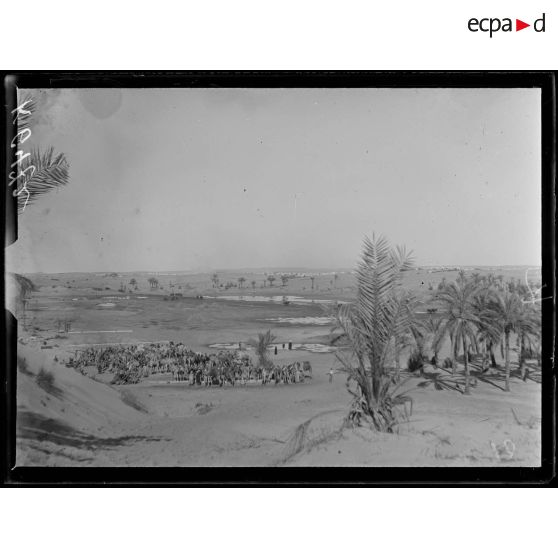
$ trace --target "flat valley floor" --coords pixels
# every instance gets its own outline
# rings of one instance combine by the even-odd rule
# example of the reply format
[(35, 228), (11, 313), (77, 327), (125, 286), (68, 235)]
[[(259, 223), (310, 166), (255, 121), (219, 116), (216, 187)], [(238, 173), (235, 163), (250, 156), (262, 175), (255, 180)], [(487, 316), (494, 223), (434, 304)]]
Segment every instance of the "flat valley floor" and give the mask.
[[(165, 300), (166, 293), (154, 293), (138, 275), (139, 290), (116, 292), (123, 278), (66, 275), (32, 277), (38, 288), (27, 307), (25, 329), (21, 322), (18, 342), (17, 403), (17, 466), (117, 466), (127, 467), (256, 466), (326, 466), (419, 467), (486, 466), (537, 467), (541, 459), (541, 384), (513, 376), (510, 393), (504, 393), (500, 379), (478, 383), (469, 396), (423, 384), (425, 379), (409, 374), (407, 385), (414, 402), (409, 422), (400, 425), (399, 434), (382, 434), (343, 425), (351, 402), (344, 373), (337, 372), (330, 383), (328, 371), (338, 366), (333, 352), (288, 351), (288, 341), (327, 350), (329, 331), (323, 300), (351, 300), (350, 277), (322, 277), (320, 290), (312, 291), (293, 280), (287, 288), (257, 289), (256, 295), (303, 297), (303, 303), (289, 305), (252, 299), (250, 289), (217, 292), (208, 285), (188, 285), (192, 292), (176, 300)], [(310, 360), (314, 377), (302, 384), (213, 387), (190, 386), (185, 382), (173, 382), (170, 375), (156, 374), (135, 385), (114, 386), (110, 382), (112, 377), (89, 366), (83, 375), (63, 363), (74, 351), (89, 344), (167, 341), (181, 342), (195, 351), (216, 352), (210, 345), (241, 343), (270, 328), (277, 337), (279, 352), (271, 358), (278, 363)], [(426, 296), (430, 277), (412, 279)], [(62, 333), (58, 329), (61, 320), (71, 320), (71, 331)], [(223, 295), (245, 296), (244, 301), (213, 298)], [(51, 373), (46, 383), (39, 373), (41, 369)], [(206, 297), (196, 299), (195, 288)]]

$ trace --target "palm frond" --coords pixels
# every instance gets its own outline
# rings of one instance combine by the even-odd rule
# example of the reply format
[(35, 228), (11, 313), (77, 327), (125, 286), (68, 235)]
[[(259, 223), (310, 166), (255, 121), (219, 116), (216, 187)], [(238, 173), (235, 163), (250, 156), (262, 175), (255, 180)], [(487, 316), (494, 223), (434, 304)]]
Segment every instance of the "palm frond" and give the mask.
[[(56, 189), (67, 184), (69, 179), (69, 165), (64, 154), (55, 154), (52, 146), (42, 153), (37, 148), (32, 151), (30, 156), (26, 161), (25, 167), (34, 167), (34, 172), (26, 182), (24, 177), (20, 178), (18, 182), (18, 213), (22, 213), (26, 206), (34, 202), (37, 198), (54, 189)], [(29, 176), (26, 172), (25, 176)]]
[(371, 360), (375, 362), (375, 367), (381, 366), (386, 354), (386, 347), (395, 334), (398, 327), (405, 328), (402, 319), (404, 304), (398, 284), (403, 272), (411, 267), (412, 261), (411, 256), (402, 248), (391, 249), (386, 239), (382, 237), (370, 239), (365, 237), (362, 256), (356, 272), (358, 290), (353, 319), (353, 325), (363, 338)]

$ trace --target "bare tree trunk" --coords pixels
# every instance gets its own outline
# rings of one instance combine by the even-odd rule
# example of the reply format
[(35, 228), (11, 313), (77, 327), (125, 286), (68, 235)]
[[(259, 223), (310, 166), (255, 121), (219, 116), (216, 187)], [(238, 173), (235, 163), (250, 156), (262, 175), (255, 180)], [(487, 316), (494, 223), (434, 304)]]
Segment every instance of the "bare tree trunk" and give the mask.
[(509, 331), (506, 331), (505, 334), (505, 391), (510, 392), (510, 358), (509, 351), (510, 353), (509, 342)]
[(493, 347), (493, 343), (491, 341), (488, 345), (489, 352), (491, 361), (491, 367), (493, 368), (497, 368), (497, 364), (494, 353)]
[(520, 336), (519, 359), (519, 368), (521, 373), (521, 377), (524, 382), (526, 378), (525, 352), (525, 336), (523, 331), (521, 331)]
[(457, 371), (457, 362), (458, 348), (458, 344), (457, 335), (454, 335), (452, 339), (452, 372), (451, 370), (452, 375), (455, 375)]
[(487, 367), (488, 359), (489, 359), (486, 340), (482, 340), (482, 357), (481, 368), (481, 372), (484, 373)]
[(394, 340), (395, 348), (395, 357), (396, 377), (397, 381), (399, 381), (400, 375), (400, 371), (401, 367), (400, 362), (400, 352), (399, 341), (396, 337)]
[(464, 367), (465, 381), (465, 385), (464, 394), (466, 395), (470, 395), (469, 377), (468, 360), (468, 355), (465, 336), (463, 336), (462, 342), (463, 346), (464, 356)]

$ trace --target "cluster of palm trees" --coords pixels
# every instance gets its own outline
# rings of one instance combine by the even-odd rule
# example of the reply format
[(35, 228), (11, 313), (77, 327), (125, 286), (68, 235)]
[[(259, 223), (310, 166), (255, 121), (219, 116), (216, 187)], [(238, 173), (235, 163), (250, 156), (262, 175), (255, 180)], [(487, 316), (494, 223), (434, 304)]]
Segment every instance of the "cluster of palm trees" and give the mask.
[(434, 296), (434, 302), (441, 306), (442, 313), (438, 320), (432, 319), (427, 323), (431, 329), (434, 321), (433, 347), (438, 350), (444, 338), (449, 337), (451, 344), (452, 373), (455, 373), (460, 349), (463, 353), (465, 384), (465, 393), (470, 393), (469, 378), (469, 355), (481, 354), (481, 371), (487, 370), (489, 366), (495, 367), (494, 347), (502, 346), (505, 362), (505, 391), (510, 391), (511, 348), (510, 343), (513, 334), (517, 340), (519, 367), (524, 377), (526, 354), (540, 353), (541, 327), (541, 304), (529, 298), (529, 286), (513, 281), (493, 281), (491, 276), (484, 278), (476, 274), (469, 278), (461, 271), (456, 281), (447, 283)]
[[(406, 380), (400, 381), (400, 358), (404, 350), (411, 348), (411, 355), (420, 366), (429, 361), (438, 366), (438, 355), (445, 341), (450, 339), (451, 355), (444, 361), (443, 366), (451, 366), (451, 372), (456, 375), (458, 362), (462, 351), (465, 382), (463, 393), (470, 394), (470, 357), (481, 357), (481, 373), (496, 365), (493, 348), (501, 345), (505, 361), (505, 391), (510, 389), (511, 348), (512, 336), (518, 341), (519, 367), (523, 372), (527, 355), (540, 354), (541, 324), (541, 304), (529, 297), (529, 287), (514, 281), (510, 282), (478, 275), (468, 276), (462, 271), (455, 281), (443, 281), (427, 303), (429, 307), (426, 314), (416, 312), (425, 304), (412, 293), (403, 288), (404, 273), (412, 267), (412, 256), (402, 247), (392, 248), (384, 238), (365, 238), (360, 262), (356, 271), (357, 297), (354, 303), (338, 306), (336, 317), (336, 340), (344, 340), (344, 348), (336, 352), (342, 368), (348, 375), (349, 390), (354, 397), (349, 417), (357, 424), (366, 421), (379, 431), (394, 432), (403, 415), (408, 413), (413, 400), (400, 388)], [(427, 353), (432, 350), (432, 359)]]
[[(271, 288), (277, 279), (274, 275), (269, 275), (264, 279), (263, 283), (263, 287), (266, 287), (268, 283)], [(211, 277), (213, 288), (218, 288), (220, 284), (219, 281), (219, 277), (215, 272)], [(280, 276), (281, 284), (283, 288), (287, 287), (290, 276), (285, 274)], [(237, 280), (237, 286), (242, 290), (247, 281), (246, 277), (239, 277)], [(250, 283), (252, 287), (252, 289), (256, 289), (256, 281), (252, 280)], [(228, 282), (229, 287), (234, 286), (234, 283)]]

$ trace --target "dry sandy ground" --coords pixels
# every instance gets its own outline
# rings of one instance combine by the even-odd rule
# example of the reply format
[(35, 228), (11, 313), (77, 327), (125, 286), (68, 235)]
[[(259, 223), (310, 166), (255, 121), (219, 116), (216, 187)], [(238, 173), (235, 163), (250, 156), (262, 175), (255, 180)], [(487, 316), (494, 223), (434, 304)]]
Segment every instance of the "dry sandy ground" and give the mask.
[[(312, 355), (315, 377), (307, 384), (224, 388), (202, 388), (167, 382), (169, 378), (153, 376), (148, 382), (132, 386), (113, 387), (53, 362), (54, 351), (19, 346), (19, 354), (27, 360), (28, 372), (18, 371), (17, 465), (34, 466), (426, 466), (540, 466), (540, 385), (530, 382), (512, 381), (512, 393), (507, 394), (490, 385), (480, 384), (469, 397), (447, 391), (437, 391), (431, 386), (413, 391), (414, 411), (410, 422), (402, 426), (399, 435), (377, 434), (365, 428), (343, 429), (342, 423), (350, 401), (343, 377), (337, 375), (331, 385), (326, 376), (331, 356)], [(515, 447), (514, 454), (503, 459), (493, 452), (490, 441), (499, 446), (509, 439)], [(52, 371), (53, 382), (38, 381), (36, 372), (42, 367)], [(308, 357), (306, 353), (287, 358)]]
[[(470, 397), (447, 391), (436, 391), (433, 386), (415, 389), (412, 421), (402, 426), (398, 435), (381, 435), (365, 429), (341, 429), (351, 401), (341, 374), (330, 385), (326, 373), (336, 361), (334, 355), (280, 350), (276, 362), (310, 360), (315, 371), (312, 382), (295, 385), (201, 388), (168, 382), (170, 378), (156, 375), (136, 386), (110, 386), (110, 376), (89, 369), (92, 379), (52, 361), (55, 355), (63, 359), (78, 347), (88, 344), (172, 340), (199, 351), (208, 351), (208, 344), (245, 341), (270, 327), (281, 342), (327, 343), (329, 326), (268, 322), (270, 318), (324, 317), (324, 309), (318, 304), (304, 306), (194, 298), (195, 290), (215, 295), (207, 275), (165, 278), (164, 282), (181, 283), (185, 297), (178, 301), (164, 300), (165, 291), (151, 292), (145, 276), (136, 274), (140, 288), (124, 297), (115, 290), (133, 276), (108, 277), (91, 274), (67, 274), (56, 276), (33, 276), (39, 290), (33, 293), (27, 309), (27, 331), (19, 330), (25, 344), (18, 344), (18, 354), (26, 359), (28, 371), (18, 370), (17, 465), (82, 466), (243, 466), (295, 465), (384, 466), (540, 466), (540, 384), (513, 380), (511, 394), (481, 382)], [(258, 289), (258, 294), (275, 295), (285, 294), (334, 299), (350, 298), (353, 286), (351, 274), (340, 274), (334, 287), (332, 276), (318, 278), (319, 289), (310, 295), (308, 278), (293, 279), (286, 289)], [(442, 275), (423, 272), (409, 275), (410, 286), (428, 296), (428, 281), (440, 280)], [(515, 446), (514, 454), (502, 457), (490, 444)], [(58, 321), (72, 320), (72, 332), (58, 334)], [(41, 367), (52, 372), (52, 382), (36, 377)], [(116, 306), (98, 306), (112, 300)], [(262, 276), (254, 276), (260, 284)]]

